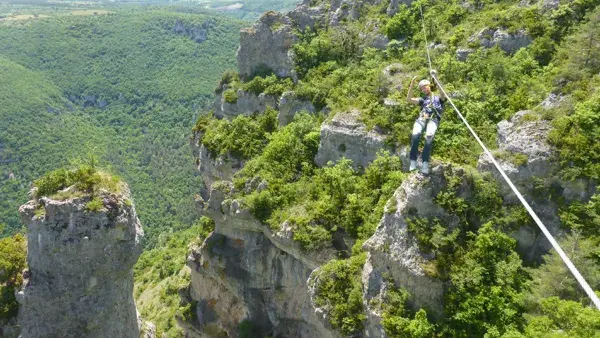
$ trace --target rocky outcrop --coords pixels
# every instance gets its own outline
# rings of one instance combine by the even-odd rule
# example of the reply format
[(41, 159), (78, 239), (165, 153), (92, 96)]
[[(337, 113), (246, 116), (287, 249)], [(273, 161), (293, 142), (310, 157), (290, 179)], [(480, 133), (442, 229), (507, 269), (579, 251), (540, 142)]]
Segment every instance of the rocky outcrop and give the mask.
[(474, 50), (470, 48), (458, 48), (456, 51), (456, 56), (457, 60), (462, 61), (466, 61), (467, 57), (474, 52)]
[(21, 337), (139, 337), (141, 331), (133, 296), (133, 267), (141, 252), (142, 229), (128, 193), (120, 194), (103, 192), (98, 195), (104, 206), (98, 211), (89, 211), (86, 205), (90, 200), (89, 196), (71, 198), (64, 200), (55, 200), (45, 197), (30, 201), (19, 209), (21, 219), (27, 225), (28, 241), (28, 279), (16, 297), (20, 304), (18, 319), (21, 329)]
[(206, 21), (201, 25), (186, 25), (180, 20), (176, 20), (172, 30), (174, 33), (186, 36), (190, 38), (193, 41), (197, 43), (201, 43), (207, 40), (208, 36), (208, 32), (211, 26), (211, 21)]
[(313, 30), (319, 26), (324, 26), (326, 19), (326, 10), (324, 2), (315, 7), (310, 7), (310, 0), (306, 0), (296, 8), (288, 13), (287, 16), (293, 20), (294, 26), (298, 28), (299, 30), (304, 31), (308, 29)]
[(192, 250), (187, 263), (192, 270), (188, 294), (194, 305), (197, 321), (188, 324), (188, 334), (193, 337), (218, 336), (238, 336), (240, 323), (246, 320), (251, 322), (257, 336), (336, 337), (335, 333), (327, 329), (313, 314), (307, 290), (307, 280), (312, 270), (335, 257), (335, 249), (329, 248), (310, 253), (303, 251), (299, 244), (293, 241), (293, 231), (284, 224), (276, 233), (255, 219), (237, 200), (227, 200), (229, 185), (222, 181), (213, 185), (207, 202), (199, 202), (199, 209), (206, 215), (215, 220), (215, 230), (200, 247)]
[(522, 29), (514, 33), (510, 33), (501, 29), (492, 29), (486, 28), (471, 36), (468, 40), (469, 43), (479, 43), (482, 47), (491, 48), (497, 46), (505, 52), (511, 54), (513, 54), (520, 49), (528, 46), (532, 43), (532, 39), (526, 31)]
[(279, 126), (284, 126), (292, 122), (294, 117), (296, 113), (304, 111), (304, 112), (313, 113), (317, 110), (316, 109), (311, 101), (302, 99), (297, 96), (295, 92), (288, 91), (283, 93), (279, 101), (279, 111), (278, 118)]
[[(213, 105), (213, 113), (215, 117), (232, 119), (239, 115), (249, 116), (258, 113), (262, 113), (269, 107), (277, 109), (279, 103), (277, 97), (262, 93), (258, 95), (241, 89), (237, 89), (236, 94), (237, 98), (235, 102), (227, 102), (222, 92), (217, 95)], [(223, 88), (223, 92), (228, 89), (226, 85)]]
[[(567, 202), (576, 200), (587, 201), (596, 191), (595, 182), (581, 179), (573, 181), (563, 181), (557, 174), (559, 167), (554, 160), (555, 155), (551, 146), (547, 142), (547, 138), (552, 126), (548, 121), (540, 120), (538, 115), (531, 111), (519, 111), (508, 121), (503, 121), (498, 124), (498, 150), (494, 152), (496, 158), (499, 164), (548, 228), (553, 235), (559, 235), (561, 231), (561, 223), (558, 214), (558, 206), (557, 201), (562, 198)], [(533, 261), (540, 259), (541, 255), (551, 249), (551, 245), (535, 226), (524, 226), (512, 234), (517, 239), (519, 250), (526, 260)], [(482, 154), (478, 162), (478, 170), (490, 172), (499, 183), (506, 204), (519, 204), (518, 199), (496, 169), (487, 155)]]
[(390, 0), (390, 3), (387, 9), (387, 13), (390, 17), (391, 16), (395, 15), (398, 11), (400, 6), (403, 5), (409, 6), (412, 4), (413, 0)]
[(243, 79), (247, 79), (251, 78), (256, 74), (266, 70), (271, 71), (280, 77), (289, 77), (296, 81), (297, 79), (294, 62), (294, 57), (292, 46), (297, 40), (297, 36), (293, 32), (292, 26), (293, 22), (289, 17), (280, 13), (272, 12), (266, 12), (252, 27), (241, 30), (240, 46), (237, 53), (238, 68), (240, 75)]
[(196, 165), (198, 170), (202, 177), (204, 185), (201, 187), (200, 192), (201, 198), (208, 201), (209, 195), (209, 189), (213, 183), (223, 180), (231, 180), (234, 174), (243, 167), (244, 161), (233, 156), (227, 155), (218, 155), (214, 157), (210, 154), (209, 150), (201, 143), (202, 133), (196, 132), (190, 140), (190, 144), (194, 158), (196, 159)]
[[(438, 219), (450, 229), (459, 225), (459, 218), (446, 212), (443, 208), (434, 203), (434, 197), (447, 186), (445, 172), (454, 171), (459, 177), (467, 177), (463, 171), (447, 165), (437, 165), (432, 168), (430, 176), (424, 180), (417, 174), (410, 175), (396, 191), (388, 203), (382, 219), (377, 228), (374, 235), (363, 244), (363, 248), (368, 252), (368, 257), (363, 269), (362, 280), (364, 286), (363, 293), (363, 300), (367, 313), (366, 331), (369, 337), (386, 337), (381, 326), (381, 306), (386, 290), (404, 288), (411, 294), (407, 305), (414, 310), (425, 308), (428, 314), (440, 318), (443, 314), (443, 298), (444, 292), (443, 281), (428, 275), (424, 267), (435, 257), (421, 252), (417, 241), (408, 229), (407, 222), (410, 218)], [(466, 198), (473, 191), (468, 179), (464, 178), (457, 192), (458, 196)]]
[(387, 150), (393, 153), (393, 148), (386, 144), (386, 135), (375, 130), (368, 130), (365, 124), (360, 121), (360, 111), (353, 111), (348, 113), (339, 113), (335, 115), (331, 122), (326, 122), (321, 126), (320, 143), (318, 152), (314, 161), (320, 166), (325, 166), (329, 161), (336, 162), (344, 157), (352, 160), (355, 168), (361, 167), (366, 168), (377, 156), (378, 151), (383, 150)]
[[(397, 106), (403, 104), (404, 100), (398, 100), (397, 97), (401, 96), (403, 97), (402, 91), (410, 84), (411, 76), (402, 64), (398, 63), (394, 63), (385, 67), (382, 71), (379, 77), (379, 82), (378, 91), (381, 96), (385, 97), (384, 104), (388, 106)], [(389, 96), (397, 94), (395, 99)]]

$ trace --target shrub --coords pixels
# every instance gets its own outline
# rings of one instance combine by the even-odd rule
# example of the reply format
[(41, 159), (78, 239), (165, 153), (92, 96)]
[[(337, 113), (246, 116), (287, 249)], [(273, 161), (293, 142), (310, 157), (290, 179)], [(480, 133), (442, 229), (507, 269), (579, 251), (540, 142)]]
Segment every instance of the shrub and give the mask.
[(102, 199), (98, 197), (94, 197), (92, 200), (87, 203), (86, 204), (86, 209), (89, 211), (94, 212), (98, 212), (103, 209), (104, 205), (103, 201)]
[(22, 272), (26, 266), (26, 239), (22, 234), (17, 234), (11, 237), (7, 237), (0, 239), (0, 319), (9, 319), (17, 315), (18, 308), (18, 304), (15, 298), (15, 290), (19, 289), (23, 283)]
[(522, 316), (524, 309), (524, 298), (525, 282), (528, 276), (521, 265), (521, 260), (514, 250), (516, 244), (515, 240), (496, 230), (488, 223), (480, 228), (476, 237), (468, 244), (466, 252), (452, 267), (450, 275), (450, 286), (446, 298), (446, 307), (451, 323), (452, 337), (459, 337), (483, 336), (490, 332), (496, 332), (500, 335), (512, 329), (520, 329), (523, 323)]
[(396, 287), (390, 286), (386, 292), (383, 298), (382, 308), (383, 312), (382, 317), (382, 326), (389, 337), (403, 337), (426, 338), (433, 337), (435, 332), (435, 328), (427, 319), (426, 311), (421, 309), (414, 315), (414, 319), (410, 319), (408, 311), (406, 309), (406, 302), (409, 296), (408, 292), (394, 288)]
[(328, 312), (330, 324), (345, 335), (353, 335), (362, 331), (366, 317), (362, 301), (362, 284), (360, 281), (360, 274), (366, 258), (366, 254), (362, 254), (346, 260), (337, 260), (331, 261), (321, 267), (309, 281), (315, 288), (315, 303), (318, 307), (322, 307)]
[[(77, 196), (77, 193), (95, 194), (100, 188), (112, 192), (119, 193), (121, 183), (120, 178), (101, 171), (90, 165), (83, 164), (71, 170), (65, 169), (58, 169), (47, 174), (34, 182), (34, 186), (38, 188), (35, 197), (39, 198), (43, 196), (51, 196), (59, 198), (67, 198)], [(56, 195), (57, 191), (73, 186), (75, 190), (66, 194)]]
[(236, 90), (232, 89), (227, 89), (224, 93), (223, 91), (223, 96), (225, 100), (225, 102), (232, 104), (236, 104), (238, 99), (237, 92)]

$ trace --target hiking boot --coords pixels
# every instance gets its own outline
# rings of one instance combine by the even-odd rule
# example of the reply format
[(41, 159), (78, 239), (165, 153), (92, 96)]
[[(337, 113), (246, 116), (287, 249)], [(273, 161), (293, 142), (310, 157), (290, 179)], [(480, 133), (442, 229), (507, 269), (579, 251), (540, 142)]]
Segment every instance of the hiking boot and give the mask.
[(429, 164), (428, 162), (424, 162), (422, 163), (421, 172), (422, 174), (427, 175), (429, 174)]
[(411, 160), (410, 163), (409, 171), (413, 171), (417, 169), (417, 161), (415, 160)]

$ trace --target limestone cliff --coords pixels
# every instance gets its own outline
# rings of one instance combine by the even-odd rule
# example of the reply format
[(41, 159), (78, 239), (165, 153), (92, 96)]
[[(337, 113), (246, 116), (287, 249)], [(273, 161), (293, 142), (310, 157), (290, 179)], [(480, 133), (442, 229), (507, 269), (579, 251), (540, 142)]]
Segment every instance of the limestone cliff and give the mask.
[(256, 219), (235, 200), (225, 200), (222, 185), (213, 184), (207, 204), (200, 201), (199, 209), (205, 215), (215, 220), (215, 230), (199, 248), (193, 249), (188, 259), (188, 266), (192, 269), (191, 282), (186, 293), (187, 301), (192, 302), (197, 320), (192, 323), (182, 323), (190, 337), (238, 337), (241, 324), (245, 321), (251, 322), (256, 336), (307, 337), (338, 337), (336, 332), (327, 328), (312, 311), (307, 285), (308, 277), (315, 268), (335, 257), (335, 250), (328, 248), (318, 252), (306, 253), (292, 240), (290, 231), (281, 230), (275, 233)]
[(133, 297), (133, 267), (141, 252), (142, 229), (128, 193), (121, 194), (102, 192), (97, 196), (103, 202), (99, 211), (90, 211), (86, 205), (91, 200), (90, 196), (76, 197), (60, 200), (44, 197), (30, 201), (19, 209), (23, 223), (27, 226), (28, 240), (28, 279), (17, 296), (20, 305), (19, 316), (22, 337), (140, 337), (140, 325)]
[[(329, 283), (319, 275), (327, 262), (344, 257), (348, 250), (340, 250), (333, 242), (342, 242), (346, 248), (353, 246), (354, 241), (341, 235), (318, 250), (307, 251), (294, 241), (294, 227), (287, 221), (271, 227), (254, 217), (240, 198), (240, 188), (245, 193), (267, 189), (269, 183), (256, 176), (236, 190), (232, 182), (234, 176), (246, 163), (242, 160), (225, 154), (214, 159), (202, 144), (202, 134), (197, 132), (191, 140), (198, 170), (205, 180), (196, 199), (199, 212), (215, 220), (215, 230), (202, 245), (191, 250), (187, 262), (191, 270), (191, 283), (182, 294), (182, 302), (192, 304), (194, 319), (182, 323), (189, 337), (235, 337), (249, 330), (256, 336), (297, 337), (341, 337), (330, 321), (331, 304), (317, 306), (319, 283)], [(450, 206), (442, 207), (437, 198), (443, 192), (463, 201), (471, 201), (478, 192), (474, 176), (492, 185), (499, 209), (518, 205), (486, 156), (481, 155), (477, 169), (436, 162), (427, 178), (411, 172), (402, 175), (403, 181), (389, 201), (375, 231), (359, 248), (366, 257), (360, 279), (365, 320), (356, 337), (387, 337), (382, 323), (384, 303), (389, 290), (407, 290), (406, 308), (415, 311), (424, 308), (431, 319), (442, 319), (449, 277), (435, 271), (436, 254), (423, 247), (408, 225), (416, 218), (426, 223), (439, 222), (448, 231), (480, 228), (481, 215), (460, 215)], [(365, 12), (365, 5), (382, 4), (379, 0), (307, 1), (288, 14), (267, 13), (252, 28), (242, 31), (241, 44), (238, 54), (238, 68), (243, 81), (264, 70), (296, 80), (293, 48), (298, 32), (319, 27), (341, 29), (346, 21), (359, 19)], [(555, 198), (586, 201), (595, 191), (595, 182), (564, 182), (554, 177), (559, 168), (553, 161), (553, 151), (546, 141), (551, 125), (519, 111), (511, 120), (498, 123), (498, 156), (509, 175), (528, 197), (554, 232), (559, 233), (558, 205), (550, 199), (536, 198), (534, 194), (556, 188)], [(362, 120), (363, 112), (350, 107), (345, 111), (337, 111), (326, 118), (321, 126), (319, 147), (314, 161), (319, 168), (348, 157), (358, 171), (368, 167), (377, 157), (377, 152), (386, 151), (400, 157), (407, 170), (406, 149), (393, 144), (383, 128), (367, 126)], [(215, 115), (222, 119), (262, 112), (269, 106), (279, 111), (278, 121), (280, 126), (290, 123), (298, 111), (316, 112), (315, 106), (289, 90), (280, 97), (253, 94), (238, 88), (236, 103), (229, 103), (219, 94), (214, 106)], [(403, 104), (399, 95), (412, 76), (408, 67), (399, 63), (391, 63), (381, 69), (377, 91), (382, 104), (390, 108)], [(531, 38), (523, 31), (508, 33), (501, 29), (483, 29), (468, 41), (486, 48), (497, 46), (510, 55), (531, 43)], [(550, 249), (533, 225), (509, 224), (524, 259), (537, 260)], [(360, 35), (363, 46), (386, 45), (376, 35), (379, 30), (378, 22), (364, 24), (373, 30)], [(391, 0), (382, 12), (393, 15), (401, 5), (412, 2)], [(458, 56), (466, 58), (470, 50), (465, 50)], [(543, 185), (538, 182), (540, 177), (546, 178)], [(497, 195), (495, 179), (500, 189)]]

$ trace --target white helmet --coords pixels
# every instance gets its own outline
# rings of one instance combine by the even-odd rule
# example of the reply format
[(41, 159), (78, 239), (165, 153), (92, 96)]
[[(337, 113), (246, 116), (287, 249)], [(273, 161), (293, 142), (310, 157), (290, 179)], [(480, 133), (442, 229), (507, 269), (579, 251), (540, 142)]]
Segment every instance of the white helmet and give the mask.
[(421, 80), (418, 84), (419, 87), (431, 85), (430, 81), (429, 81), (425, 79)]

